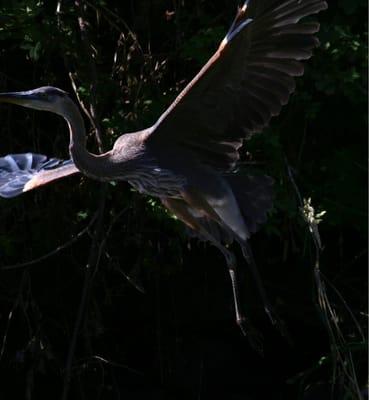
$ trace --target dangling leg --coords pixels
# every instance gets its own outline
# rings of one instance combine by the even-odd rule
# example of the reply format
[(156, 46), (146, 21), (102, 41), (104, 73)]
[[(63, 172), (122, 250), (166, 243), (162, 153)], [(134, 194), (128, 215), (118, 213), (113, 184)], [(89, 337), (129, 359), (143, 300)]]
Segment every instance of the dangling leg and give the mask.
[(236, 319), (236, 321), (240, 328), (244, 336), (247, 336), (247, 323), (246, 318), (243, 313), (240, 298), (239, 284), (238, 275), (238, 269), (236, 259), (233, 253), (226, 248), (220, 243), (216, 241), (213, 237), (209, 235), (205, 232), (202, 233), (208, 241), (221, 251), (226, 261), (230, 276), (231, 279), (232, 289)]
[(236, 321), (243, 335), (247, 337), (250, 344), (256, 351), (261, 354), (263, 353), (262, 336), (252, 325), (245, 315), (241, 304), (238, 274), (238, 268), (236, 258), (233, 253), (224, 246), (206, 231), (202, 231), (201, 234), (204, 238), (221, 251), (226, 261), (231, 280)]
[(286, 328), (284, 323), (278, 316), (271, 305), (262, 282), (250, 247), (247, 242), (243, 242), (241, 245), (243, 255), (250, 269), (255, 281), (261, 298), (264, 306), (264, 309), (270, 320), (272, 324), (276, 326), (282, 335), (287, 338), (288, 341), (291, 342), (290, 336)]
[[(223, 186), (224, 191), (223, 196), (217, 199), (199, 193), (193, 190), (188, 190), (183, 193), (185, 201), (197, 209), (202, 210), (209, 219), (217, 222), (231, 237), (236, 239), (241, 245), (244, 257), (248, 264), (255, 280), (261, 297), (264, 304), (264, 308), (273, 324), (275, 323), (271, 311), (271, 307), (258, 272), (257, 268), (250, 249), (247, 242), (250, 234), (233, 193), (228, 186)], [(237, 279), (236, 274), (230, 271), (232, 282)], [(219, 243), (215, 244), (219, 249)]]
[[(182, 192), (184, 206), (189, 214), (192, 215), (192, 210), (207, 217), (211, 221), (215, 221), (225, 231), (241, 245), (244, 256), (248, 264), (255, 281), (262, 300), (264, 304), (264, 308), (273, 325), (277, 326), (283, 335), (287, 336), (282, 323), (277, 317), (272, 308), (268, 299), (249, 246), (247, 242), (250, 235), (249, 229), (247, 227), (233, 192), (228, 185), (224, 185), (225, 181), (220, 180), (217, 187), (219, 190), (212, 188), (213, 194), (205, 194), (193, 187), (189, 188)], [(237, 275), (232, 272), (231, 275), (232, 282), (235, 282), (235, 289), (237, 286)], [(196, 225), (193, 230), (202, 232)], [(237, 299), (238, 296), (237, 288), (234, 292)], [(200, 218), (193, 217), (196, 223)], [(181, 219), (185, 222), (191, 227), (191, 223), (187, 223), (185, 219)], [(216, 241), (219, 249), (219, 241)]]
[[(241, 304), (239, 293), (239, 285), (236, 259), (233, 253), (224, 246), (221, 243), (216, 237), (216, 235), (211, 233), (212, 229), (209, 223), (217, 225), (217, 223), (200, 216), (198, 217), (194, 216), (189, 210), (186, 202), (176, 199), (167, 199), (162, 199), (163, 204), (177, 216), (181, 220), (195, 232), (197, 236), (204, 240), (208, 241), (221, 251), (226, 260), (231, 280), (235, 311), (236, 317), (236, 321), (240, 328), (242, 333), (247, 337), (252, 347), (256, 349), (260, 353), (262, 352), (261, 337), (259, 333), (255, 330), (245, 316)], [(203, 223), (207, 220), (207, 224)]]
[(261, 298), (264, 306), (265, 311), (273, 325), (276, 323), (276, 322), (272, 314), (272, 308), (259, 274), (252, 252), (250, 247), (245, 240), (241, 245), (242, 252), (245, 259), (249, 267), (255, 281)]

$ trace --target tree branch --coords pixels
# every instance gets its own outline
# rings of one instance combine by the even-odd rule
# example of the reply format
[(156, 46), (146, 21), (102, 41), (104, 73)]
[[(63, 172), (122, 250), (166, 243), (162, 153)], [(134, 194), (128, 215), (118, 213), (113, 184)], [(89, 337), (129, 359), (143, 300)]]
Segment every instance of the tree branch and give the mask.
[[(100, 261), (101, 245), (103, 241), (104, 223), (104, 216), (106, 201), (107, 184), (100, 184), (99, 205), (97, 212), (96, 228), (93, 235), (88, 260), (85, 270), (85, 274), (81, 297), (78, 309), (65, 367), (63, 390), (61, 400), (67, 400), (70, 388), (73, 362), (79, 333), (87, 312), (94, 274), (98, 267)], [(104, 152), (101, 129), (101, 125), (97, 111), (97, 101), (96, 97), (98, 80), (96, 67), (91, 44), (88, 35), (87, 27), (88, 23), (85, 18), (84, 6), (84, 2), (79, 0), (75, 0), (75, 5), (79, 13), (78, 20), (82, 43), (90, 74), (91, 83), (90, 84), (90, 103), (89, 107), (85, 106), (77, 94), (77, 89), (71, 71), (69, 75), (78, 100), (81, 106), (88, 117), (94, 129), (96, 142), (100, 153)]]
[(87, 226), (82, 230), (74, 237), (67, 242), (59, 246), (53, 250), (48, 253), (41, 256), (35, 259), (25, 262), (12, 265), (7, 265), (0, 268), (0, 271), (11, 270), (23, 268), (36, 264), (45, 260), (52, 256), (57, 254), (61, 251), (68, 247), (69, 247), (79, 240), (83, 235), (87, 233), (95, 222), (97, 217), (97, 212), (95, 214)]

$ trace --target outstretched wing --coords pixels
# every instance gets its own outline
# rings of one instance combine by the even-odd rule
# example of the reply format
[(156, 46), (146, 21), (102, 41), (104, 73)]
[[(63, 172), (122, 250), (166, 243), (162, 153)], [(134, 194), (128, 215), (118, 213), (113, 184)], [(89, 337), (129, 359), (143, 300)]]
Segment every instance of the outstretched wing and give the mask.
[(23, 193), (53, 181), (79, 172), (71, 160), (61, 160), (53, 158), (49, 158), (44, 155), (29, 153), (23, 154), (13, 154), (0, 158), (0, 197), (9, 198), (17, 196)]
[(254, 133), (262, 131), (272, 117), (279, 114), (282, 106), (286, 104), (295, 87), (294, 77), (303, 75), (304, 70), (301, 61), (310, 58), (313, 50), (319, 43), (314, 35), (319, 29), (319, 24), (315, 22), (300, 23), (301, 19), (327, 8), (327, 3), (323, 0), (247, 0), (239, 11), (230, 30), (217, 51), (194, 79), (185, 88), (152, 128), (148, 143), (159, 146), (174, 143), (191, 148), (202, 161), (221, 169), (231, 169), (239, 157), (238, 150), (244, 139), (249, 137)]

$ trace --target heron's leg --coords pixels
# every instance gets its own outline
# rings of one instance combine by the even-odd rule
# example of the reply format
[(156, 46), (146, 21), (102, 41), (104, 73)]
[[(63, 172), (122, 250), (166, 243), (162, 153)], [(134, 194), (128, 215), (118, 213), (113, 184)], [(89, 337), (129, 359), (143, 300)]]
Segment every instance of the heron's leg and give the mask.
[(207, 239), (216, 247), (221, 251), (226, 261), (229, 273), (231, 279), (232, 289), (236, 319), (236, 321), (240, 328), (244, 336), (247, 336), (247, 321), (242, 308), (240, 299), (240, 295), (238, 273), (238, 269), (237, 265), (236, 258), (232, 252), (227, 249), (211, 237)]
[(248, 339), (253, 348), (254, 348), (260, 353), (262, 352), (261, 339), (260, 335), (252, 326), (243, 313), (239, 293), (239, 287), (236, 258), (233, 253), (224, 246), (210, 233), (208, 228), (202, 223), (202, 219), (195, 216), (189, 210), (188, 204), (183, 200), (167, 198), (162, 198), (161, 200), (164, 205), (170, 210), (181, 220), (196, 233), (197, 236), (204, 240), (208, 241), (221, 251), (226, 260), (231, 279), (233, 296), (237, 323), (240, 327), (241, 331)]
[(245, 242), (241, 244), (241, 246), (243, 255), (250, 269), (257, 286), (258, 290), (264, 306), (265, 311), (274, 326), (275, 320), (272, 314), (272, 308), (259, 274), (250, 246)]
[[(272, 323), (275, 324), (275, 320), (272, 315), (272, 308), (268, 299), (257, 269), (251, 250), (247, 242), (248, 232), (247, 227), (243, 218), (232, 191), (224, 193), (224, 204), (215, 202), (209, 197), (200, 193), (194, 189), (190, 188), (182, 194), (186, 202), (193, 207), (202, 211), (205, 216), (216, 223), (229, 233), (231, 237), (236, 239), (240, 243), (244, 257), (248, 264), (254, 278), (262, 300), (264, 304), (264, 308)], [(200, 226), (198, 230), (207, 240), (211, 241), (214, 245), (220, 249), (227, 259), (226, 249), (215, 239), (214, 239), (209, 231), (205, 228), (206, 233), (210, 238), (206, 237), (203, 233)], [(232, 282), (237, 282), (237, 274), (234, 272), (231, 273)], [(234, 298), (238, 297), (237, 290)]]
[(291, 342), (290, 336), (287, 330), (283, 321), (279, 317), (271, 305), (263, 284), (260, 277), (251, 249), (247, 242), (243, 242), (241, 245), (243, 255), (250, 269), (255, 281), (261, 298), (264, 306), (265, 311), (273, 325), (276, 326), (282, 335), (287, 338), (287, 340)]
[(261, 335), (246, 318), (245, 314), (243, 313), (243, 309), (241, 305), (240, 298), (239, 284), (238, 273), (238, 268), (236, 264), (231, 265), (227, 263), (228, 267), (232, 285), (234, 304), (236, 317), (236, 321), (241, 330), (242, 334), (247, 337), (251, 346), (261, 354), (263, 353), (262, 335)]
[(247, 337), (251, 346), (261, 354), (263, 353), (262, 339), (261, 335), (252, 325), (243, 312), (240, 296), (240, 289), (238, 274), (238, 268), (235, 255), (212, 236), (207, 231), (200, 233), (222, 253), (226, 261), (231, 280), (233, 297), (236, 321), (243, 335)]

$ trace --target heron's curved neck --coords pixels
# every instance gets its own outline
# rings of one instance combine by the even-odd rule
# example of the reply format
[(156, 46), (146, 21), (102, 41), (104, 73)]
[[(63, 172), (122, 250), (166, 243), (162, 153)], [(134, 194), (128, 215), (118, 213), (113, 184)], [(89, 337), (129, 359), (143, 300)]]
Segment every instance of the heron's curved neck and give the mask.
[(86, 134), (84, 121), (76, 105), (70, 100), (64, 110), (63, 116), (68, 123), (70, 134), (70, 144), (69, 149), (71, 157), (79, 170), (86, 175), (96, 179), (103, 180), (109, 179), (109, 174), (110, 154), (106, 153), (101, 155), (97, 155), (89, 152), (86, 147)]

